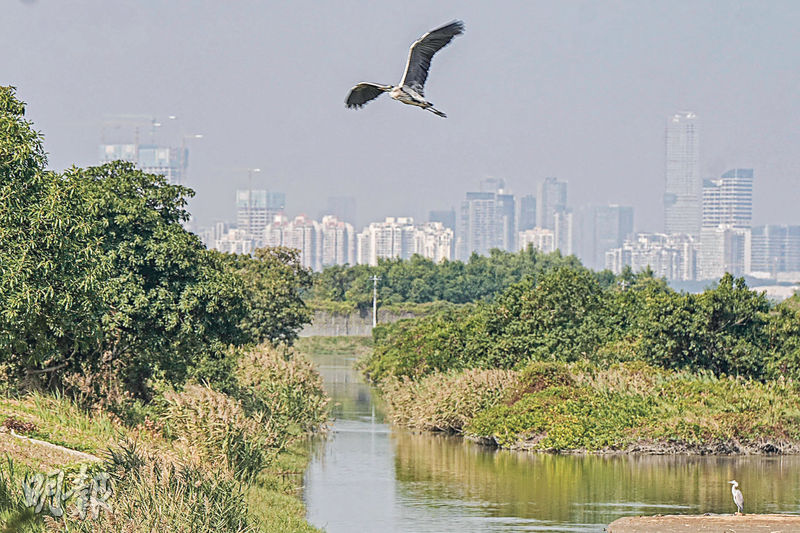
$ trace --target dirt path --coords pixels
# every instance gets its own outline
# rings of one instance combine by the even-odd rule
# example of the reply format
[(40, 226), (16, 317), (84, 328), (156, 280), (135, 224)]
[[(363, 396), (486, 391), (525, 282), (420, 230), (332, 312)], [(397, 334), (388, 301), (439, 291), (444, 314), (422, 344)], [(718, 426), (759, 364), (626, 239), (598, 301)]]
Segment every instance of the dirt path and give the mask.
[(729, 515), (673, 515), (642, 517), (627, 517), (618, 519), (609, 525), (607, 529), (608, 533), (642, 533), (646, 532), (681, 533), (707, 532), (724, 533), (742, 533), (746, 532), (785, 533), (800, 532), (800, 516), (794, 515), (754, 515), (737, 516)]

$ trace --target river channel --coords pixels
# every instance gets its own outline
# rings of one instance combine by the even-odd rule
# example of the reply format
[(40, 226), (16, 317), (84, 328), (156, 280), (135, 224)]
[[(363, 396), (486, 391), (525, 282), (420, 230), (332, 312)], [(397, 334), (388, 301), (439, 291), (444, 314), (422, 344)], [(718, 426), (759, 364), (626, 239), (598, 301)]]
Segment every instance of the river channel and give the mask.
[(744, 493), (746, 513), (800, 513), (800, 457), (575, 456), (522, 453), (490, 449), (453, 437), (402, 430), (386, 424), (379, 399), (353, 368), (355, 357), (333, 355), (315, 357), (334, 405), (332, 429), (327, 436), (313, 441), (313, 457), (305, 476), (304, 498), (309, 522), (330, 533), (403, 532), (506, 532), (517, 531), (598, 532), (618, 517), (643, 514), (728, 513), (735, 511), (727, 481), (736, 478)]

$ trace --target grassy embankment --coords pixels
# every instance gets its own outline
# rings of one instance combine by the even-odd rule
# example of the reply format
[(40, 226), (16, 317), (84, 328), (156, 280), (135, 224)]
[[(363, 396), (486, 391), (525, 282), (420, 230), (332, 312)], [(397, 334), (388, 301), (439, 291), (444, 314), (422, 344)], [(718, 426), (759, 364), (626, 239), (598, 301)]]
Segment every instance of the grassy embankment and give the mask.
[[(0, 467), (0, 522), (3, 532), (80, 531), (166, 531), (309, 532), (317, 530), (305, 522), (303, 506), (297, 495), (308, 458), (304, 436), (324, 423), (328, 407), (319, 376), (306, 359), (298, 355), (286, 360), (282, 351), (262, 347), (240, 358), (236, 374), (238, 391), (230, 396), (198, 384), (186, 386), (182, 391), (164, 390), (147, 406), (140, 406), (127, 422), (106, 411), (87, 411), (64, 397), (36, 394), (0, 398), (0, 421), (6, 429), (0, 436), (0, 455), (6, 457)], [(25, 475), (62, 469), (68, 481), (87, 462), (90, 472), (108, 471), (114, 481), (114, 494), (109, 501), (114, 512), (101, 512), (98, 520), (79, 520), (74, 514), (73, 500), (67, 500), (65, 519), (34, 513), (23, 504), (22, 481)], [(59, 449), (11, 435), (9, 428), (16, 428), (18, 433), (63, 447)], [(98, 459), (76, 454), (71, 450), (84, 452)]]
[(382, 388), (392, 420), (401, 425), (429, 430), (459, 433), (474, 440), (507, 448), (567, 452), (720, 453), (800, 453), (800, 406), (797, 386), (787, 381), (758, 382), (753, 380), (714, 377), (710, 374), (668, 371), (640, 363), (619, 364), (604, 370), (586, 364), (534, 363), (522, 370), (475, 369), (451, 373), (435, 373), (415, 381), (410, 379), (385, 379)]
[(367, 377), (381, 386), (391, 416), (397, 424), (429, 430), (455, 432), (484, 443), (510, 448), (551, 451), (683, 453), (800, 453), (800, 376), (797, 364), (800, 353), (800, 296), (777, 306), (770, 306), (763, 295), (748, 289), (742, 280), (726, 276), (701, 294), (676, 293), (644, 272), (625, 286), (602, 286), (588, 273), (579, 269), (559, 269), (510, 287), (497, 301), (375, 328), (375, 353), (360, 364)]

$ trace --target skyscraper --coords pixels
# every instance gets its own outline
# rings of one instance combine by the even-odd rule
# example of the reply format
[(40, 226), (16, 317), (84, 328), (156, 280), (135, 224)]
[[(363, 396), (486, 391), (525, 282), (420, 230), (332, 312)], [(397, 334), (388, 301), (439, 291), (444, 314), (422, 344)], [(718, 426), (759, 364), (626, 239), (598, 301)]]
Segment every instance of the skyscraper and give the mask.
[(516, 232), (515, 201), (514, 196), (503, 189), (504, 183), (502, 179), (489, 179), (481, 181), (481, 192), (467, 192), (459, 214), (457, 237), (457, 257), (466, 261), (473, 252), (483, 255), (488, 254), (490, 250), (496, 248), (511, 251), (515, 250)]
[(413, 217), (386, 217), (385, 221), (372, 223), (357, 236), (357, 263), (376, 266), (379, 258), (392, 258), (409, 259), (415, 251), (415, 229)]
[(751, 272), (768, 273), (774, 277), (781, 272), (800, 272), (800, 226), (776, 225), (755, 226), (752, 230), (751, 259)]
[(321, 253), (321, 267), (346, 264), (355, 265), (356, 236), (352, 225), (337, 218), (336, 216), (329, 215), (322, 218), (321, 227), (322, 238)]
[(626, 240), (632, 236), (633, 230), (633, 207), (611, 204), (604, 206), (589, 206), (581, 210), (580, 225), (579, 252), (581, 259), (586, 266), (596, 269), (602, 269), (605, 265), (605, 252), (612, 249), (621, 247)]
[(529, 194), (521, 197), (519, 200), (518, 219), (518, 231), (523, 231), (535, 228), (536, 227), (537, 221), (536, 215), (537, 211), (537, 201), (535, 196)]
[(683, 233), (695, 236), (699, 234), (701, 226), (701, 216), (702, 180), (699, 174), (699, 159), (697, 118), (695, 114), (687, 111), (675, 114), (668, 121), (666, 129), (666, 161), (664, 203), (665, 229), (666, 234)]
[(560, 210), (566, 209), (567, 201), (567, 182), (560, 181), (553, 177), (548, 177), (538, 185), (537, 196), (536, 214), (537, 226), (548, 229), (555, 229), (554, 214)]
[(466, 261), (473, 252), (483, 255), (487, 255), (490, 249), (498, 247), (497, 224), (497, 204), (494, 192), (467, 192), (466, 197), (461, 206), (457, 236), (458, 259)]
[(574, 215), (571, 209), (566, 208), (562, 208), (555, 211), (553, 215), (554, 223), (555, 246), (560, 251), (562, 255), (570, 255), (574, 253)]
[(734, 169), (723, 174), (719, 179), (705, 180), (703, 188), (703, 208), (702, 227), (707, 228), (714, 228), (720, 225), (729, 225), (734, 228), (741, 229), (750, 229), (752, 220), (753, 186), (753, 169)]
[(254, 190), (247, 189), (236, 191), (237, 224), (237, 228), (244, 231), (248, 237), (256, 241), (258, 246), (263, 245), (265, 227), (272, 222), (275, 216), (282, 214), (285, 208), (285, 194), (280, 192), (269, 192), (265, 190)]

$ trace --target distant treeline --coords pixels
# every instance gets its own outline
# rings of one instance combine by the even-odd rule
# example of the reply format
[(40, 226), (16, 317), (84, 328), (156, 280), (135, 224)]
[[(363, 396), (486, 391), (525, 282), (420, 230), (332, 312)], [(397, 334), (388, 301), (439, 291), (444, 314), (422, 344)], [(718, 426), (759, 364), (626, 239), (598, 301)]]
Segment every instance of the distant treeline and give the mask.
[(582, 267), (564, 265), (530, 277), (510, 286), (492, 301), (443, 311), (429, 316), (378, 327), (374, 330), (375, 352), (365, 366), (366, 374), (377, 382), (391, 376), (418, 378), (433, 372), (479, 368), (519, 369), (534, 361), (587, 362), (605, 368), (614, 363), (640, 361), (662, 368), (712, 372), (717, 375), (738, 375), (757, 379), (800, 378), (800, 298), (796, 297), (773, 308), (764, 294), (748, 289), (743, 279), (725, 275), (716, 286), (698, 294), (679, 293), (648, 272), (627, 275), (624, 283), (607, 283)]
[[(559, 267), (582, 268), (580, 261), (574, 256), (562, 256), (558, 251), (546, 254), (531, 247), (516, 254), (495, 249), (487, 256), (473, 254), (467, 262), (457, 261), (444, 261), (437, 263), (417, 255), (408, 260), (394, 259), (379, 259), (377, 266), (362, 265), (350, 266), (330, 266), (315, 275), (311, 298), (318, 301), (341, 302), (364, 309), (372, 305), (373, 287), (372, 276), (379, 276), (378, 295), (380, 305), (411, 303), (446, 302), (461, 304), (492, 300), (513, 284), (527, 278), (535, 279), (543, 274)], [(615, 276), (609, 271), (590, 273), (602, 287), (611, 285), (624, 278)], [(623, 277), (631, 277), (630, 272)]]

